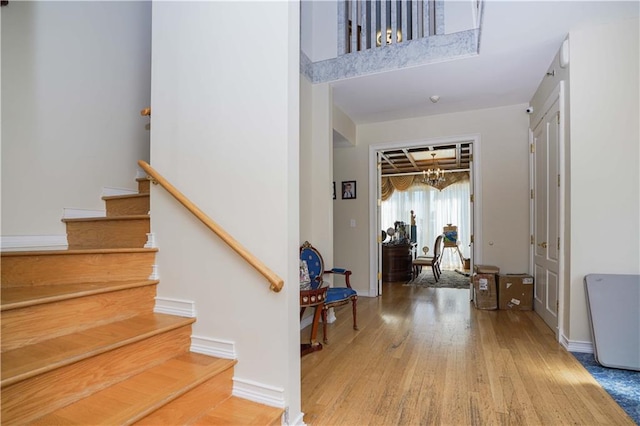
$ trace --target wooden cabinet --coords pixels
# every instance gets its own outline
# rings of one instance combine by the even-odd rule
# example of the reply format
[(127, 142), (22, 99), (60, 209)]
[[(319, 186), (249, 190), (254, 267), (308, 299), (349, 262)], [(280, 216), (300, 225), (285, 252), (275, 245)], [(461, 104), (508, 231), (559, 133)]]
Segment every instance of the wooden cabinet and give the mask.
[(412, 264), (413, 254), (416, 244), (406, 243), (404, 244), (383, 244), (382, 249), (382, 278), (383, 282), (405, 282), (412, 279)]

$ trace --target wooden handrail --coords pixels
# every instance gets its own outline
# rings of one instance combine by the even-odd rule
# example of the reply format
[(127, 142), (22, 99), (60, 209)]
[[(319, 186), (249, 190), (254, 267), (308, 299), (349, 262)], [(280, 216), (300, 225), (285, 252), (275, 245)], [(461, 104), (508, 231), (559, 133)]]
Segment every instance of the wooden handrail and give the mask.
[(278, 293), (284, 286), (283, 280), (246, 249), (230, 235), (203, 212), (189, 200), (146, 162), (139, 159), (138, 164), (149, 176), (164, 188), (177, 200), (193, 214), (206, 226), (211, 230), (246, 261), (269, 281), (271, 290)]

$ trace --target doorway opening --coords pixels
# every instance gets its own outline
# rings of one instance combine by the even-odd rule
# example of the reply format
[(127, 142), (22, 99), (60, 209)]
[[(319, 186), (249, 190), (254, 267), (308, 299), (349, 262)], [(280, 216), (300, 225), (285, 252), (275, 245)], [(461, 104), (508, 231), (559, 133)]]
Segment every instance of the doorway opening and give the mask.
[(425, 254), (422, 249), (427, 246), (431, 251), (425, 255), (432, 256), (435, 239), (446, 230), (457, 230), (457, 237), (453, 243), (445, 244), (442, 253), (441, 268), (464, 272), (472, 270), (474, 262), (479, 262), (479, 257), (474, 247), (479, 246), (479, 196), (478, 155), (480, 139), (479, 135), (437, 139), (408, 143), (400, 142), (370, 146), (371, 240), (371, 281), (370, 292), (372, 296), (382, 295), (382, 283), (399, 277), (401, 281), (411, 280), (413, 272), (410, 260), (394, 263), (392, 272), (389, 263), (389, 254), (398, 250), (398, 246), (408, 246), (411, 258)]

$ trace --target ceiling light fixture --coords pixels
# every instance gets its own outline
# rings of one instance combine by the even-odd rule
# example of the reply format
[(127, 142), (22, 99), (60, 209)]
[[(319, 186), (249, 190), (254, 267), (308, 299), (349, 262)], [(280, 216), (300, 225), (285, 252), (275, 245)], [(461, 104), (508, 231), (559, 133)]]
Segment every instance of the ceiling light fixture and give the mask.
[(432, 103), (437, 103), (439, 101), (440, 97), (437, 95), (433, 95), (428, 99), (430, 99)]
[(435, 160), (436, 152), (431, 153), (432, 159), (432, 165), (433, 169), (429, 168), (425, 171), (424, 169), (423, 172), (422, 183), (432, 186), (436, 187), (440, 183), (445, 182), (444, 171), (445, 170), (441, 170), (438, 165), (436, 158)]

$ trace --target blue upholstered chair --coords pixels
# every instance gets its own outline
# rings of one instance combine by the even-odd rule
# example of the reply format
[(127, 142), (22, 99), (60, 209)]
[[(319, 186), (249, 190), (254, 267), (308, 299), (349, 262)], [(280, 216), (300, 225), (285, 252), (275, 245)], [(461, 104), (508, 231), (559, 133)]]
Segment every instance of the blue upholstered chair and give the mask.
[(322, 307), (323, 332), (324, 344), (328, 343), (327, 330), (327, 311), (332, 308), (352, 302), (353, 322), (353, 326), (354, 330), (358, 330), (356, 317), (357, 309), (357, 292), (351, 288), (350, 279), (351, 271), (346, 269), (338, 268), (333, 268), (329, 270), (325, 270), (323, 258), (319, 252), (307, 241), (300, 247), (300, 259), (306, 262), (311, 280), (312, 288), (317, 288), (323, 286), (323, 276), (326, 274), (343, 275), (346, 287), (337, 287), (335, 281), (333, 286), (327, 289), (324, 305)]

